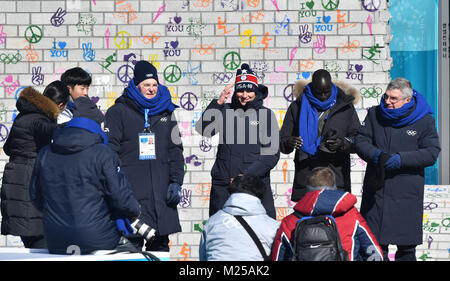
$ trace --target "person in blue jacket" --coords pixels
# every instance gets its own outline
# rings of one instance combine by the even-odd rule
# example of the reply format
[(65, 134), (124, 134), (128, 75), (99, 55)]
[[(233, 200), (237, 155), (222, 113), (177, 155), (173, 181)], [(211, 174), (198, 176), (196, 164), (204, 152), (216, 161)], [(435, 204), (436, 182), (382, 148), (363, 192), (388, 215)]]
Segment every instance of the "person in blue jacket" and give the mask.
[(241, 175), (252, 174), (259, 177), (265, 185), (265, 193), (262, 203), (270, 217), (276, 218), (273, 196), (270, 184), (270, 170), (276, 166), (280, 156), (279, 147), (279, 128), (274, 112), (263, 106), (263, 100), (268, 96), (268, 90), (266, 86), (258, 84), (257, 77), (250, 68), (248, 64), (243, 64), (237, 72), (231, 103), (226, 103), (228, 97), (231, 93), (230, 86), (227, 86), (218, 99), (212, 100), (196, 124), (196, 131), (205, 137), (211, 137), (218, 133), (220, 138), (216, 156), (216, 160), (211, 170), (212, 184), (210, 196), (209, 215), (211, 216), (222, 208), (230, 195), (227, 188), (236, 176)]
[(385, 260), (387, 260), (389, 244), (398, 246), (394, 260), (416, 260), (415, 251), (416, 246), (422, 243), (423, 202), (424, 198), (424, 168), (434, 164), (440, 152), (440, 144), (431, 108), (425, 99), (420, 93), (413, 89), (410, 82), (403, 78), (397, 78), (389, 83), (379, 105), (369, 109), (366, 117), (355, 139), (356, 152), (367, 164), (363, 185), (361, 212), (378, 241), (382, 249)]
[[(169, 239), (167, 235), (181, 231), (177, 209), (177, 206), (181, 199), (181, 188), (184, 177), (184, 163), (183, 148), (174, 111), (177, 106), (172, 103), (170, 93), (167, 87), (160, 84), (156, 68), (147, 61), (138, 61), (135, 66), (134, 77), (125, 89), (123, 93), (107, 111), (105, 117), (105, 131), (108, 137), (111, 148), (118, 153), (122, 165), (122, 169), (130, 183), (134, 194), (142, 208), (142, 213), (139, 219), (157, 231), (156, 235), (152, 241), (147, 241), (145, 245), (147, 251), (169, 251)], [(137, 247), (141, 249), (144, 245), (144, 240), (141, 236), (131, 237), (127, 237)]]
[(108, 146), (108, 140), (100, 126), (104, 116), (88, 97), (80, 97), (74, 103), (74, 117), (62, 128), (58, 128), (53, 135), (53, 142), (41, 149), (37, 157), (30, 182), (30, 198), (34, 206), (43, 213), (44, 234), (49, 252), (55, 254), (73, 254), (72, 250), (80, 254), (88, 254), (97, 250), (111, 250), (117, 248), (122, 237), (116, 225), (115, 216), (120, 216), (132, 220), (140, 215), (140, 208), (121, 169), (119, 158), (115, 152)]

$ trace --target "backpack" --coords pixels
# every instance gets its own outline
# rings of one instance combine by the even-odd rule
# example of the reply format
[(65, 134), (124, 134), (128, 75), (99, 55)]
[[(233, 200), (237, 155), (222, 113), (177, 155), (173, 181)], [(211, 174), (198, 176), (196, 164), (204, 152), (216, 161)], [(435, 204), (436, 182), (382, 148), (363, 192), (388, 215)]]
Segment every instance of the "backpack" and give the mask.
[(302, 217), (299, 213), (295, 212), (293, 213), (300, 219), (298, 219), (293, 237), (291, 237), (291, 242), (293, 250), (292, 261), (347, 261), (348, 259), (347, 252), (343, 249), (342, 245), (335, 220), (331, 215), (327, 215)]

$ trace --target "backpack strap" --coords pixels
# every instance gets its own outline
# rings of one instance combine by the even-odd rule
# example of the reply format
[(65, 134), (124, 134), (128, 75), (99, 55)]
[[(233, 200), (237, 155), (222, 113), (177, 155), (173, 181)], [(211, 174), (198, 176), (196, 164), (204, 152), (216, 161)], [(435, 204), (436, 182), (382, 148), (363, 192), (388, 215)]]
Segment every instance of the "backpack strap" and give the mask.
[(269, 256), (267, 255), (261, 242), (253, 230), (244, 219), (240, 216), (234, 215), (234, 216), (237, 220), (244, 228), (248, 233), (256, 245), (262, 256), (265, 262), (266, 261), (271, 261), (271, 256)]

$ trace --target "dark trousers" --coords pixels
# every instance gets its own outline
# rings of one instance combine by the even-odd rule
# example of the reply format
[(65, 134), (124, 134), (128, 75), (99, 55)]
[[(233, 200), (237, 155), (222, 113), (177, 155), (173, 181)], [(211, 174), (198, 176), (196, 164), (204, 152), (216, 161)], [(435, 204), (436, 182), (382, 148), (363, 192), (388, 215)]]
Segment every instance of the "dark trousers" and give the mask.
[(22, 241), (26, 249), (27, 248), (32, 248), (43, 249), (47, 248), (47, 244), (44, 236), (21, 236)]
[(143, 238), (142, 237), (133, 235), (134, 236), (127, 236), (127, 238), (138, 250), (142, 250), (145, 241), (145, 250), (148, 251), (162, 251), (169, 252), (169, 240), (168, 235), (156, 236), (154, 238), (150, 243)]
[[(397, 250), (395, 254), (395, 261), (416, 261), (416, 245), (397, 245)], [(389, 261), (388, 254), (388, 246), (390, 245), (380, 245), (381, 249), (382, 247), (384, 261)]]
[[(210, 195), (209, 215), (210, 217), (223, 208), (224, 205), (230, 196), (230, 194), (228, 191), (228, 186), (212, 185)], [(262, 201), (263, 206), (266, 210), (267, 215), (276, 220), (276, 214), (272, 192), (270, 188), (267, 188), (265, 195)]]

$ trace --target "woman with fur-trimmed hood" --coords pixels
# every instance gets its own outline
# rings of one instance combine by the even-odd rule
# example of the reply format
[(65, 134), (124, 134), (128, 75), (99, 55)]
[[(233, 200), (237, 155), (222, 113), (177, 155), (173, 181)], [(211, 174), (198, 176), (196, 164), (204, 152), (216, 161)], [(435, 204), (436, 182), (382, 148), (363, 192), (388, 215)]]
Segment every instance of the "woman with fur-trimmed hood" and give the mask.
[(336, 175), (336, 184), (338, 188), (350, 192), (351, 190), (350, 167), (350, 153), (354, 153), (353, 140), (360, 126), (360, 122), (354, 107), (359, 99), (359, 91), (353, 87), (345, 83), (331, 80), (331, 76), (328, 71), (321, 69), (314, 72), (311, 82), (302, 80), (297, 82), (294, 87), (294, 95), (297, 99), (291, 103), (286, 113), (280, 133), (280, 151), (285, 154), (290, 154), (295, 148), (295, 174), (291, 200), (298, 202), (306, 192), (306, 179), (311, 170), (319, 166), (331, 168)]
[(43, 94), (30, 87), (25, 88), (20, 94), (16, 104), (19, 113), (14, 120), (10, 133), (3, 147), (4, 152), (10, 157), (8, 162), (5, 166), (1, 191), (1, 211), (2, 215), (1, 228), (1, 234), (21, 236), (23, 242), (26, 248), (45, 248), (46, 244), (43, 234), (43, 227), (41, 213), (35, 209), (30, 200), (29, 189), (29, 184), (36, 157), (40, 149), (51, 142), (53, 133), (57, 126), (57, 117), (66, 106), (69, 99), (69, 92), (66, 85), (60, 81), (54, 81), (46, 87)]

